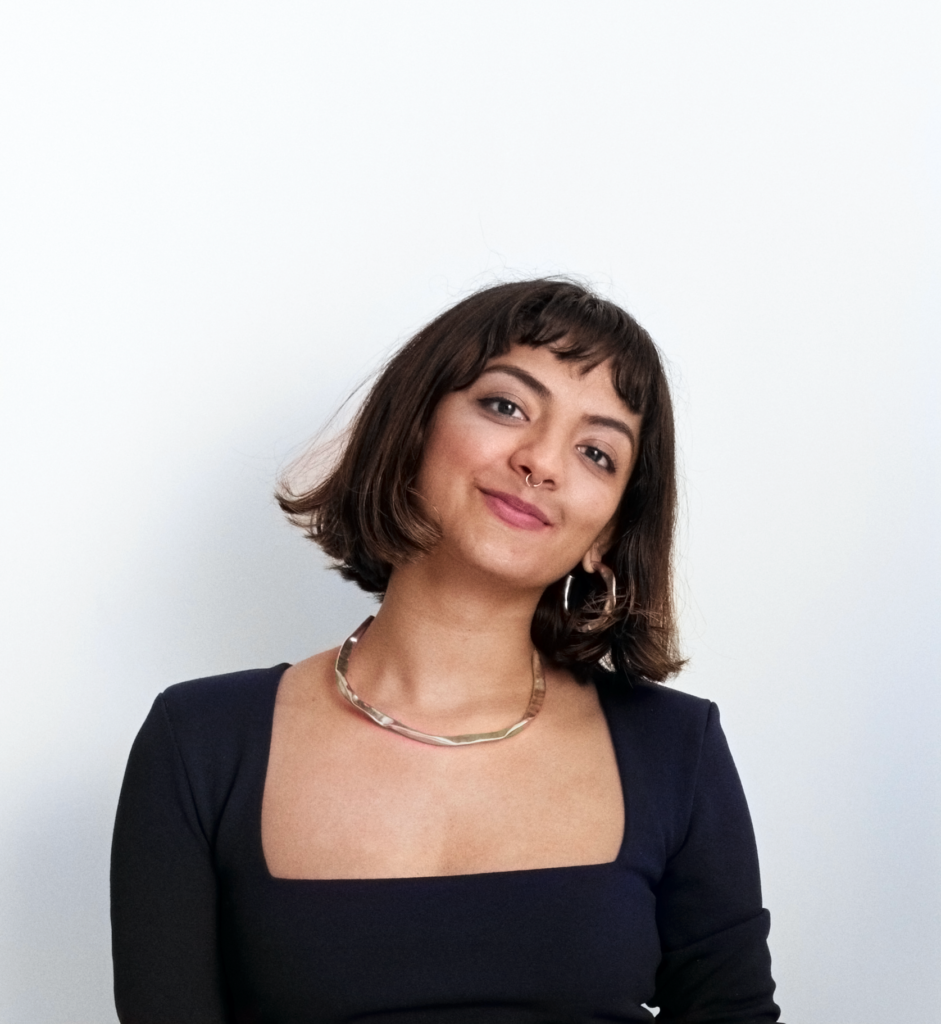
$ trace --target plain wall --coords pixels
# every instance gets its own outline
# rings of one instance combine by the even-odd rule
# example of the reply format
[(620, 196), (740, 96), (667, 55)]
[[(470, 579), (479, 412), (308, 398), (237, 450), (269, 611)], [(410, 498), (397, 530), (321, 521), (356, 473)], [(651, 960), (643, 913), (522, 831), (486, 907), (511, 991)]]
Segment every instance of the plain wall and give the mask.
[(679, 566), (689, 668), (675, 684), (716, 700), (754, 812), (783, 1019), (804, 1024), (932, 1022), (941, 1003), (941, 699), (939, 695), (939, 179), (939, 16), (937, 4), (532, 2), (419, 3), (6, 3), (0, 16), (0, 215), (3, 491), (2, 705), (0, 709), (0, 1020), (13, 1024), (92, 1024), (112, 1020), (107, 884), (110, 830), (128, 748), (157, 691), (180, 679), (297, 659), (341, 641), (373, 604), (326, 569), (312, 546), (283, 523), (270, 496), (277, 473), (399, 341), (472, 288), (514, 276), (574, 273), (625, 305), (650, 329), (670, 360), (677, 398), (685, 495)]

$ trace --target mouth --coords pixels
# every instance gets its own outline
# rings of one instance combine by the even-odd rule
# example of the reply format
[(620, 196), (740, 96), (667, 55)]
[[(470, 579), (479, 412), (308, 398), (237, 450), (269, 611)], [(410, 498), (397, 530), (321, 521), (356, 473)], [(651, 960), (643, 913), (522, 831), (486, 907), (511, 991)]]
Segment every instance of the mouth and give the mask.
[(481, 489), (488, 507), (498, 518), (511, 525), (530, 530), (540, 530), (552, 525), (547, 515), (538, 507), (510, 494), (504, 492)]

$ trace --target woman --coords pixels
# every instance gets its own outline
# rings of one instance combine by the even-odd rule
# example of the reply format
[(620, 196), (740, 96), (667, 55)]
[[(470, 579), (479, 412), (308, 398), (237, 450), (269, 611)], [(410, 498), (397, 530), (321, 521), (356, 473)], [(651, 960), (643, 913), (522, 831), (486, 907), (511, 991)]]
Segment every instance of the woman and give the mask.
[(159, 696), (132, 750), (114, 832), (112, 895), (116, 1002), (125, 1024), (210, 1022), (650, 1020), (645, 1004), (660, 1007), (660, 1022), (776, 1022), (753, 832), (714, 704), (658, 685), (681, 668), (670, 587), (676, 495), (672, 406), (659, 354), (646, 332), (622, 310), (570, 282), (539, 280), (492, 287), (466, 299), (424, 328), (389, 362), (362, 406), (335, 467), (307, 493), (279, 492), (281, 507), (333, 558), (343, 576), (382, 598), (379, 610), (340, 647), (296, 664), (180, 684)]

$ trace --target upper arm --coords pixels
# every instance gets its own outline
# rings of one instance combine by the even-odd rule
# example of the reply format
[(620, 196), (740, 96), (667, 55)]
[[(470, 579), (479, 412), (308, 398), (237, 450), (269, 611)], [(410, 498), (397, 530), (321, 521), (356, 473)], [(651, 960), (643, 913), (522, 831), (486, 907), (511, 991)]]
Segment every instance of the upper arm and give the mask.
[(122, 787), (113, 834), (111, 865), (111, 905), (115, 998), (119, 1019), (127, 1024), (223, 1024), (227, 1019), (217, 936), (217, 893), (207, 823), (200, 819), (185, 767), (172, 731), (163, 698), (159, 696), (133, 744)]
[(767, 944), (768, 914), (762, 907), (757, 853), (751, 821), (740, 780), (719, 722), (718, 709), (711, 704), (704, 728), (688, 826), (683, 842), (669, 860), (657, 891), (657, 917), (663, 957), (657, 976), (657, 989), (662, 1021), (733, 1024), (777, 1021), (779, 1011), (772, 998), (774, 989)]

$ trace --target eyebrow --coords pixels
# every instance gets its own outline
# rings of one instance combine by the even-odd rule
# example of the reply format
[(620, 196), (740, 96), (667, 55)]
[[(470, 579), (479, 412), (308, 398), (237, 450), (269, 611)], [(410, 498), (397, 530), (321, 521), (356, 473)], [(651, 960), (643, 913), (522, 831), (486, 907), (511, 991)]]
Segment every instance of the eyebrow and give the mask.
[(550, 390), (538, 379), (523, 369), (511, 365), (493, 364), (482, 371), (480, 376), (498, 372), (505, 373), (518, 379), (525, 384), (541, 398), (549, 400), (552, 396)]
[[(498, 372), (510, 375), (525, 384), (542, 399), (547, 400), (552, 398), (552, 393), (542, 382), (526, 371), (513, 365), (493, 364), (483, 370), (479, 377)], [(618, 431), (627, 437), (631, 443), (632, 447), (636, 450), (637, 442), (634, 432), (626, 422), (615, 418), (598, 415), (589, 415), (584, 418), (586, 423), (593, 426), (605, 427)]]

